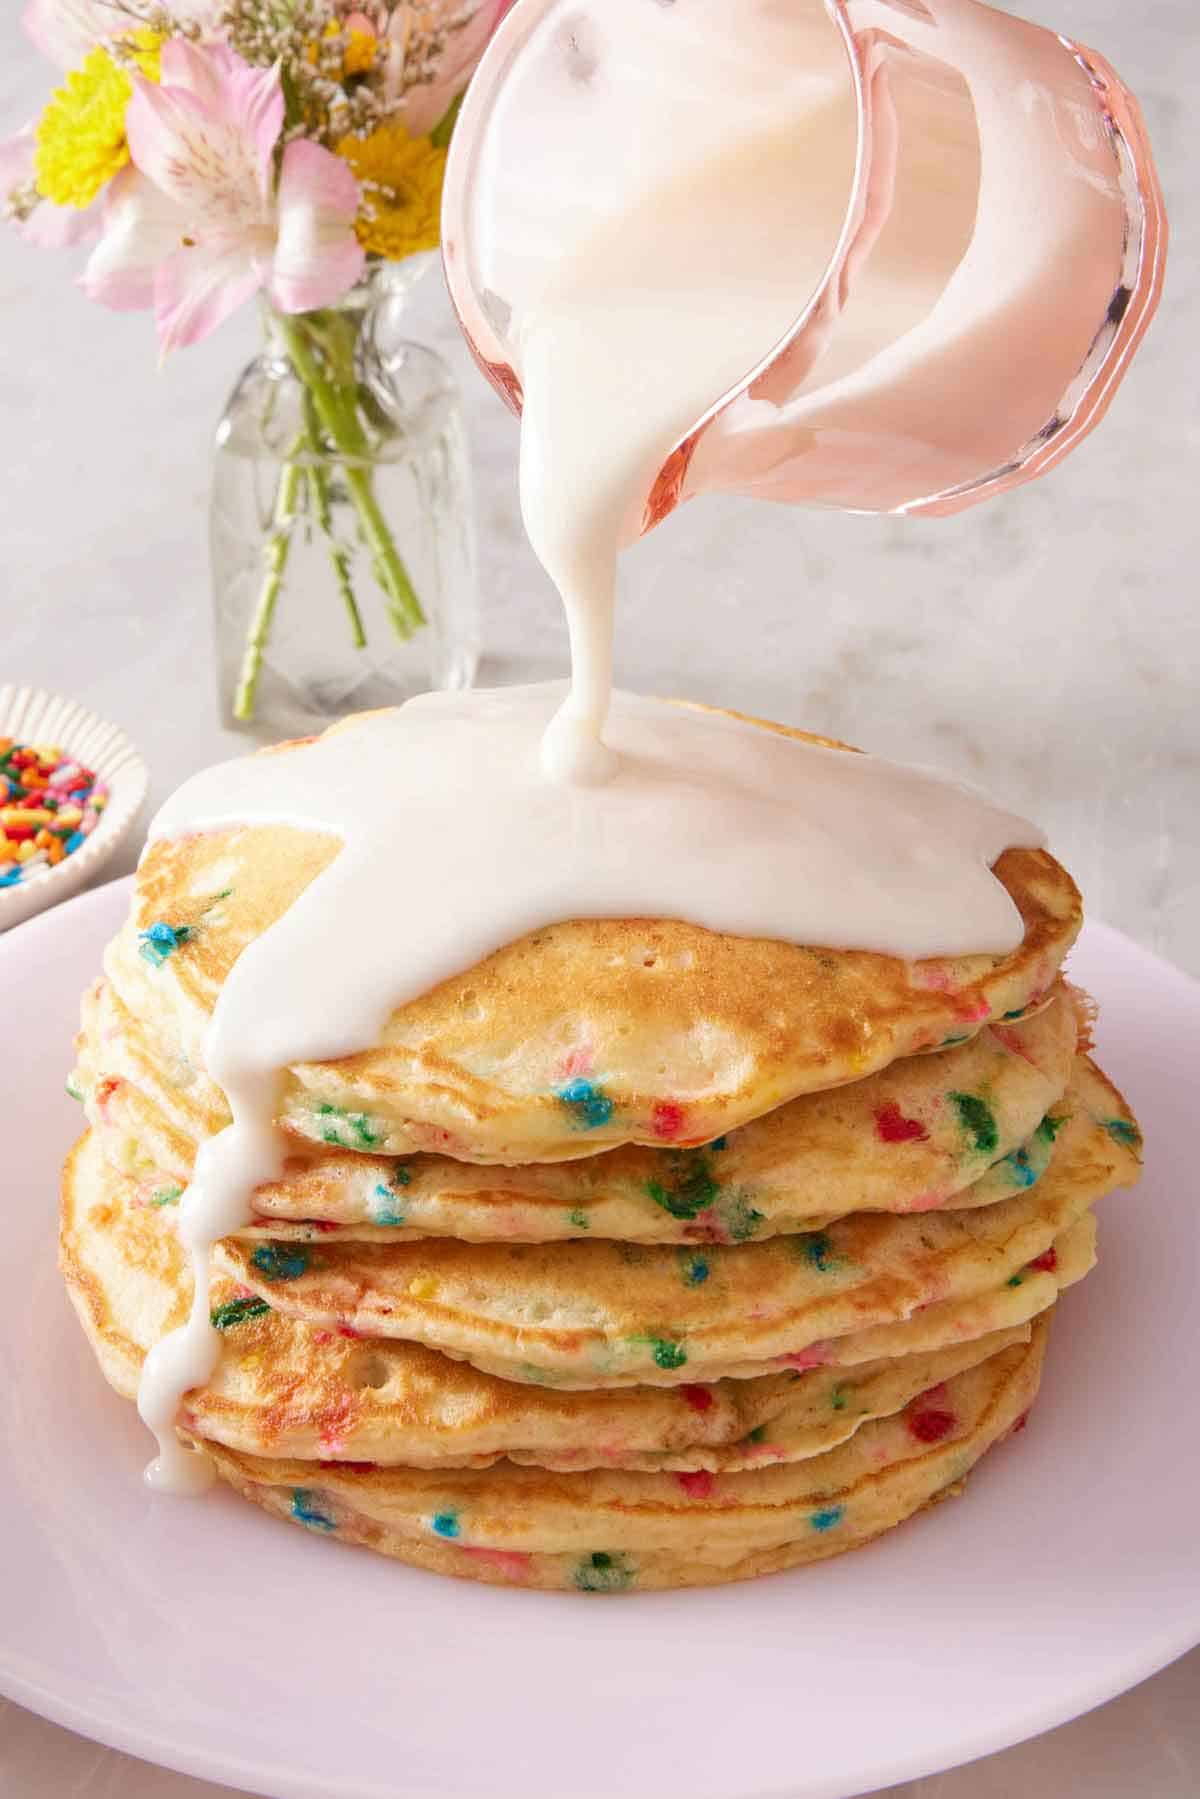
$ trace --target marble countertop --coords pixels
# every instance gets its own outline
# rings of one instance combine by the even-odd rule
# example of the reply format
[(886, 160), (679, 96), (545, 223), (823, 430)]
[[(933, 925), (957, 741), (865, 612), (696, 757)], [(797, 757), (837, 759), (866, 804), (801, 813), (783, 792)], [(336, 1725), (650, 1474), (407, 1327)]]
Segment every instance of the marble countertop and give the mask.
[[(617, 675), (624, 683), (763, 713), (968, 777), (1041, 822), (1082, 886), (1090, 909), (1200, 976), (1200, 760), (1197, 455), (1200, 409), (1193, 342), (1200, 280), (1200, 198), (1187, 105), (1200, 86), (1200, 38), (1192, 0), (1042, 0), (1048, 23), (1105, 51), (1142, 99), (1167, 193), (1174, 238), (1162, 311), (1103, 427), (1052, 477), (946, 522), (867, 519), (708, 498), (686, 508), (627, 556), (618, 629)], [(148, 318), (94, 310), (71, 283), (70, 257), (36, 253), (0, 232), (4, 478), (0, 485), (0, 677), (71, 691), (127, 729), (151, 763), (153, 804), (194, 767), (246, 747), (216, 722), (206, 557), (209, 441), (229, 387), (255, 346), (249, 313), (159, 372)], [(1076, 1792), (1181, 1799), (1200, 1785), (1200, 1655), (1089, 1719), (969, 1770), (903, 1788), (907, 1799), (985, 1799), (1018, 1791), (1040, 1799)], [(556, 601), (521, 536), (516, 499), (514, 424), (471, 367), (435, 276), (415, 297), (412, 334), (442, 350), (460, 375), (474, 452), (482, 557), (487, 684), (559, 674), (565, 669), (565, 636)], [(0, 1799), (60, 1795), (194, 1799), (215, 1789), (139, 1767), (0, 1705)], [(46, 80), (10, 15), (0, 29), (0, 130), (25, 122)]]

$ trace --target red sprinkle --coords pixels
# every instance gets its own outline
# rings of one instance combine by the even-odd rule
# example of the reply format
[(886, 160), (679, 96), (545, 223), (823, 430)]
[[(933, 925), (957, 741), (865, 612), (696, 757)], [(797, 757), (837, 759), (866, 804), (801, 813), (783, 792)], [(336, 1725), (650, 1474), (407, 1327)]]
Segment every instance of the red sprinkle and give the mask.
[(908, 1413), (906, 1420), (909, 1431), (919, 1442), (931, 1444), (943, 1440), (954, 1428), (957, 1421), (953, 1413), (936, 1409), (923, 1409)]
[(676, 1474), (677, 1483), (690, 1498), (706, 1499), (712, 1496), (716, 1480), (711, 1472), (704, 1471)]
[(517, 1581), (527, 1579), (533, 1567), (532, 1556), (528, 1553), (508, 1551), (468, 1545), (453, 1545), (458, 1554), (476, 1557), (480, 1561), (491, 1565), (508, 1578)]
[(342, 1337), (353, 1340), (358, 1340), (362, 1334), (348, 1324), (340, 1323), (337, 1326), (337, 1334)]
[(1029, 1267), (1035, 1271), (1053, 1272), (1057, 1269), (1058, 1259), (1056, 1247), (1052, 1244), (1041, 1256), (1030, 1262)]
[(897, 1102), (889, 1101), (877, 1108), (875, 1114), (876, 1131), (880, 1139), (888, 1144), (913, 1141), (927, 1141), (929, 1134), (927, 1129), (918, 1119), (906, 1118), (902, 1115)]
[(699, 1413), (704, 1413), (711, 1409), (715, 1403), (714, 1394), (707, 1388), (700, 1385), (689, 1384), (681, 1386), (679, 1390), (689, 1407)]
[(670, 1141), (676, 1139), (682, 1131), (686, 1120), (686, 1112), (682, 1106), (674, 1102), (659, 1102), (654, 1106), (652, 1114), (652, 1127), (655, 1135), (661, 1139)]
[(326, 1465), (358, 1473), (368, 1473), (377, 1471), (379, 1464), (369, 1461), (339, 1460), (332, 1460)]

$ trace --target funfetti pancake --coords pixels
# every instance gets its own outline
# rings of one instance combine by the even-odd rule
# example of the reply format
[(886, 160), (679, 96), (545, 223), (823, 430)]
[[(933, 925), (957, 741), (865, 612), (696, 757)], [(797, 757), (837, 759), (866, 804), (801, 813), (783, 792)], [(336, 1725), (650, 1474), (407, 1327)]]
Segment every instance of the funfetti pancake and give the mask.
[[(851, 1211), (903, 1212), (990, 1204), (1034, 1183), (1049, 1162), (1053, 1127), (1046, 1124), (1070, 1077), (1077, 1039), (1076, 1007), (1060, 986), (1026, 1019), (984, 1027), (961, 1045), (901, 1060), (867, 1080), (801, 1097), (705, 1146), (689, 1149), (631, 1146), (567, 1163), (485, 1168), (443, 1156), (383, 1157), (353, 1147), (354, 1121), (331, 1117), (326, 1154), (293, 1157), (284, 1178), (255, 1191), (253, 1233), (317, 1238), (332, 1223), (340, 1236), (366, 1241), (429, 1235), (476, 1241), (546, 1241), (586, 1237), (638, 1242), (733, 1242), (804, 1230)], [(173, 1080), (146, 1048), (144, 1033), (105, 982), (86, 997), (75, 1084), (114, 1164), (140, 1178), (149, 1198), (188, 1182), (198, 1141), (223, 1121), (195, 1104), (195, 1080)]]

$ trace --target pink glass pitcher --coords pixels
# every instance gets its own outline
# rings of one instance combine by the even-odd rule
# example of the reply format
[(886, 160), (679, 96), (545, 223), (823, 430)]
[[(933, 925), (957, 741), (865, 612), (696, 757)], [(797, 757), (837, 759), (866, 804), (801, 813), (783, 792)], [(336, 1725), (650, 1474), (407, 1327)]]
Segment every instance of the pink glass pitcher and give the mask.
[[(649, 529), (682, 500), (710, 489), (867, 512), (950, 513), (1045, 472), (1100, 420), (1154, 312), (1161, 289), (1166, 233), (1160, 193), (1138, 105), (1103, 58), (1059, 36), (973, 0), (635, 0), (650, 12), (669, 8), (674, 27), (727, 35), (731, 49), (761, 8), (811, 14), (813, 58), (851, 97), (858, 131), (852, 172), (836, 200), (841, 231), (813, 292), (797, 294), (795, 323), (676, 443), (651, 488), (641, 529)], [(548, 267), (576, 235), (616, 212), (637, 151), (574, 155), (569, 183), (553, 173), (573, 125), (571, 83), (600, 83), (600, 93), (638, 82), (637, 37), (608, 54), (615, 17), (601, 0), (519, 0), (492, 42), (463, 105), (446, 176), (442, 237), (449, 288), (476, 360), (516, 412), (522, 403), (516, 333), (523, 268)], [(631, 91), (652, 130), (655, 95)], [(720, 219), (713, 220), (714, 257), (720, 257)]]

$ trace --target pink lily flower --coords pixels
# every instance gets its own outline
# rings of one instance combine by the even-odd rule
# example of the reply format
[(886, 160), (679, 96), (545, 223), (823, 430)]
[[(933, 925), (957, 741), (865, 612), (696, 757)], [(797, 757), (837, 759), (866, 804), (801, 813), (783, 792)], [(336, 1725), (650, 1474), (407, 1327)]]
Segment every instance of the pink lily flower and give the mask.
[[(467, 85), (488, 41), (514, 0), (479, 0), (474, 13), (466, 25), (447, 33), (447, 49), (431, 81), (411, 86), (404, 99), (404, 123), (411, 135), (420, 136), (432, 131)], [(462, 0), (429, 0), (421, 9), (401, 4), (390, 16), (385, 30), (388, 43), (387, 80), (394, 94), (401, 92), (406, 57), (414, 34), (428, 35), (463, 14)]]
[(360, 276), (366, 257), (352, 229), (361, 197), (348, 165), (320, 146), (299, 138), (285, 147), (276, 184), (273, 155), (283, 127), (284, 104), (278, 68), (256, 70), (227, 47), (173, 40), (163, 47), (161, 86), (138, 77), (125, 119), (132, 161), (108, 188), (103, 236), (90, 259), (82, 281), (88, 296), (119, 310), (154, 308), (162, 353), (201, 341), (252, 295), (262, 289), (280, 311), (292, 313), (322, 308), (341, 298)]
[[(113, 4), (113, 0), (28, 0), (22, 15), (22, 23), (28, 35), (47, 58), (61, 68), (67, 68), (81, 61), (91, 49), (108, 38), (136, 28), (137, 19)], [(216, 31), (222, 0), (176, 0), (171, 9), (174, 17), (182, 24), (196, 25), (205, 34)]]

